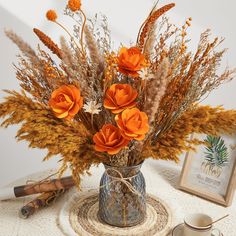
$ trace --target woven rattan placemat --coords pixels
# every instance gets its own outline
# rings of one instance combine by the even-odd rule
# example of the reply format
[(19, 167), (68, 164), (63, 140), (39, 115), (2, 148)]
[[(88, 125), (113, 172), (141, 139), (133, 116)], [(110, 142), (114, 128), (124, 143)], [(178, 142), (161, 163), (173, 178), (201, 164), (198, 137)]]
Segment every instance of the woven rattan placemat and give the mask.
[(147, 215), (143, 223), (133, 227), (121, 228), (115, 227), (102, 223), (99, 219), (97, 215), (98, 209), (98, 191), (88, 191), (86, 192), (79, 193), (74, 193), (70, 199), (63, 205), (58, 217), (58, 225), (65, 235), (70, 236), (132, 236), (166, 236), (169, 232), (171, 228), (172, 224), (172, 217), (171, 212), (169, 208), (163, 201), (156, 197), (152, 195), (147, 195)]

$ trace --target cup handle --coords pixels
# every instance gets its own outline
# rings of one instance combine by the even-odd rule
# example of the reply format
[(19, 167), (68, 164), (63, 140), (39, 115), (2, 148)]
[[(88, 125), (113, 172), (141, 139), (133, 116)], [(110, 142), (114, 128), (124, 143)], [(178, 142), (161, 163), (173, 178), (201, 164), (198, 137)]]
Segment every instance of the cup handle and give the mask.
[[(212, 236), (222, 236), (221, 231), (219, 229), (215, 228), (212, 230)], [(217, 234), (219, 235), (215, 235), (214, 231), (215, 232), (219, 233)]]

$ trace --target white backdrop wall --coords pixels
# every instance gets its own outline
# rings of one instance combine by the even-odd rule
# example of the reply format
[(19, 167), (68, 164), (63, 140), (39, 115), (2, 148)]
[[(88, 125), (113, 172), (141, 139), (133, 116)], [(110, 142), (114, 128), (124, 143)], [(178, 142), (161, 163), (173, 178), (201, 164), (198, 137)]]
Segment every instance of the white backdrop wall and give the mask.
[[(13, 0), (0, 0), (0, 69), (1, 73), (0, 84), (0, 89), (14, 89), (19, 90), (18, 82), (15, 78), (12, 62), (16, 62), (15, 56), (18, 52), (15, 46), (5, 37), (3, 32), (4, 28), (12, 29), (22, 36), (27, 41), (33, 46), (38, 45), (36, 39), (32, 32), (32, 27), (37, 27), (48, 33), (57, 41), (61, 32), (56, 26), (45, 20), (45, 12), (50, 8), (56, 9), (60, 15), (61, 20), (70, 25), (70, 22), (62, 16), (65, 0), (53, 0), (41, 1), (23, 0), (19, 1)], [(225, 46), (229, 49), (223, 65), (236, 66), (236, 30), (235, 26), (236, 18), (235, 12), (236, 4), (234, 0), (223, 1), (215, 0), (200, 0), (196, 1), (182, 0), (176, 0), (176, 8), (168, 13), (172, 22), (180, 26), (185, 19), (191, 16), (193, 20), (192, 26), (190, 31), (192, 36), (191, 48), (194, 49), (198, 41), (200, 32), (207, 28), (211, 28), (214, 36), (225, 36)], [(115, 47), (119, 46), (120, 43), (127, 44), (135, 40), (140, 25), (149, 12), (154, 3), (152, 0), (98, 0), (94, 1), (88, 0), (83, 0), (83, 8), (88, 16), (93, 16), (97, 12), (101, 12), (107, 15), (110, 26)], [(11, 127), (6, 130), (0, 129), (0, 186), (16, 178), (41, 170), (56, 167), (58, 158), (53, 159), (45, 163), (41, 163), (46, 151), (27, 149), (27, 143), (16, 143), (14, 137), (16, 133), (17, 127)], [(236, 108), (236, 80), (222, 86), (203, 101), (205, 104), (218, 105), (224, 105), (227, 109)], [(161, 0), (160, 6), (170, 2), (169, 1)], [(0, 95), (1, 102), (4, 94), (1, 90)]]

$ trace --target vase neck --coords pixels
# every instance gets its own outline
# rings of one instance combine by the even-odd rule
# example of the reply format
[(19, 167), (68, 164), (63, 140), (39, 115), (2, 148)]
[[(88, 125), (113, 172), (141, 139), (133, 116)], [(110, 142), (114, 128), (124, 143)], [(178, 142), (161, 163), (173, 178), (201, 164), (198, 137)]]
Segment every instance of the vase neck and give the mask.
[(129, 166), (119, 167), (111, 166), (104, 164), (105, 169), (108, 173), (110, 175), (115, 177), (119, 177), (119, 172), (124, 178), (131, 177), (132, 177), (138, 174), (140, 171), (142, 164), (141, 162), (141, 164), (133, 166)]

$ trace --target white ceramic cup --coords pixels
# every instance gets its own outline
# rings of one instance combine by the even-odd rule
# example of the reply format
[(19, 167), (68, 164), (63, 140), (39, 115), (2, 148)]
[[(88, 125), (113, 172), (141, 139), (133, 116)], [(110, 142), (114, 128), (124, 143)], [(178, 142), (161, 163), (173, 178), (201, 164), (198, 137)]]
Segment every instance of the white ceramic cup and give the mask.
[[(199, 213), (195, 213), (197, 214), (192, 214), (187, 216), (184, 220), (184, 236), (222, 236), (221, 231), (215, 228), (213, 229), (212, 223), (213, 221), (211, 217), (207, 215)], [(205, 225), (210, 225), (208, 226)]]

